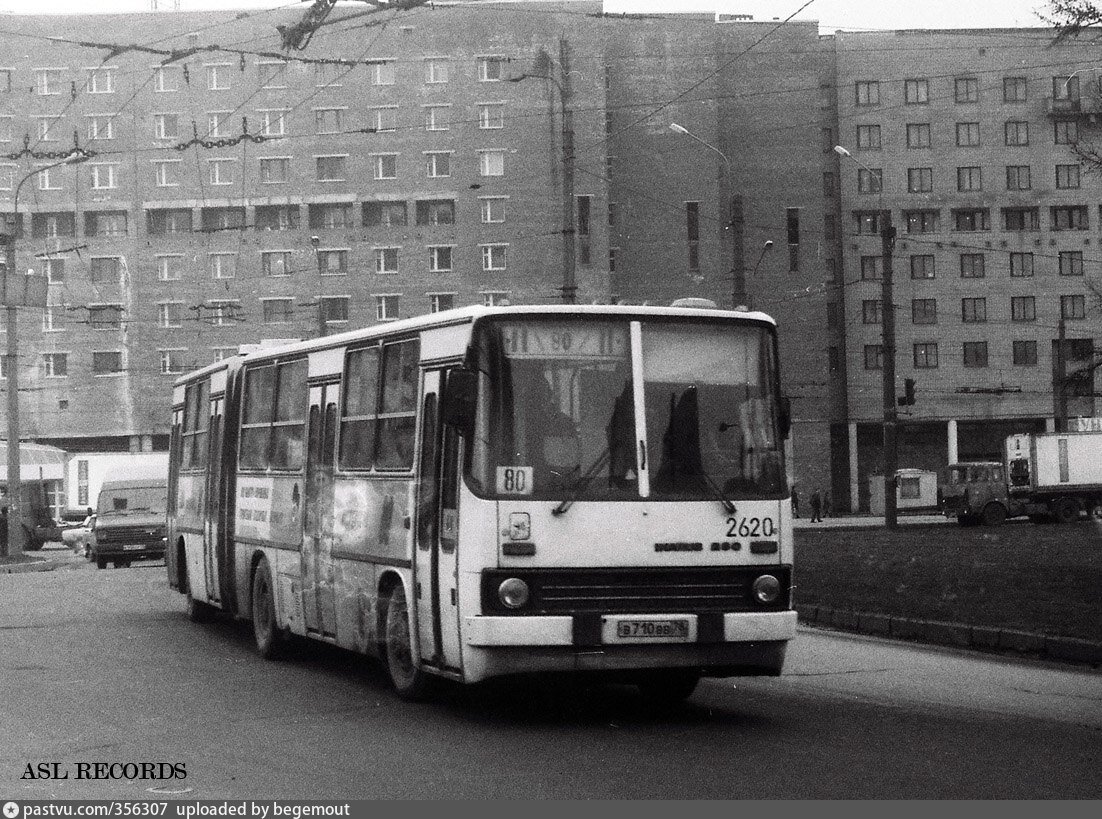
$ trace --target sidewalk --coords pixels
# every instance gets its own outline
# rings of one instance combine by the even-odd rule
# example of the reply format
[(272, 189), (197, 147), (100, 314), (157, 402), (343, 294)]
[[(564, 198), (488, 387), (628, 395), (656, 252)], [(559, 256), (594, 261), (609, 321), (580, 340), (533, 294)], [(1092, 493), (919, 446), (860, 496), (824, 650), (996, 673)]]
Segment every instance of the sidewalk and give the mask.
[[(829, 517), (820, 522), (811, 522), (808, 517), (804, 516), (794, 519), (794, 529), (839, 529), (872, 528), (884, 527), (885, 521), (884, 516), (860, 515), (846, 515), (835, 517)], [(902, 514), (897, 517), (899, 526), (956, 523), (940, 514), (924, 514), (918, 515)]]
[(72, 549), (60, 542), (47, 542), (40, 551), (24, 552), (20, 555), (19, 559), (14, 561), (8, 557), (0, 557), (0, 574), (11, 574), (50, 571), (65, 563), (69, 563), (73, 555)]

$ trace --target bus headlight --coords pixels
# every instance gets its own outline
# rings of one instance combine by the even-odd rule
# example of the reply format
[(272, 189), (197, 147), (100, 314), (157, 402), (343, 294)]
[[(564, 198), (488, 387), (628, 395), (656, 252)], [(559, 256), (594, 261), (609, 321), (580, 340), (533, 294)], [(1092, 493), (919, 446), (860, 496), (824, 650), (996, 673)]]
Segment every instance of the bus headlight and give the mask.
[(778, 579), (772, 575), (766, 574), (760, 576), (755, 579), (752, 585), (752, 591), (754, 599), (761, 604), (770, 604), (776, 602), (780, 595), (781, 591), (781, 585)]
[(509, 608), (516, 609), (523, 607), (529, 601), (529, 587), (524, 581), (518, 578), (510, 578), (503, 581), (499, 586), (498, 591), (498, 595), (503, 605)]

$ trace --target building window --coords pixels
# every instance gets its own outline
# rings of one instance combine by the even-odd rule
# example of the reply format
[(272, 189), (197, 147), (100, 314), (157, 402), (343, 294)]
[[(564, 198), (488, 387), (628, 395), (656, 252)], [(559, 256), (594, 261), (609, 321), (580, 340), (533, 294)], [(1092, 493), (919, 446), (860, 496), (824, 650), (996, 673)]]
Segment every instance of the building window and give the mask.
[(859, 106), (871, 106), (880, 104), (880, 90), (878, 81), (857, 81), (855, 84), (855, 103)]
[(108, 164), (99, 163), (90, 165), (92, 186), (93, 189), (114, 189), (118, 187), (118, 164), (112, 163)]
[(109, 140), (114, 138), (114, 127), (115, 121), (113, 116), (107, 115), (94, 115), (88, 117), (88, 122), (87, 135), (89, 140)]
[(66, 329), (66, 317), (67, 307), (63, 304), (50, 304), (45, 307), (43, 311), (43, 317), (42, 328), (44, 332), (59, 332)]
[(1013, 353), (1013, 366), (1037, 366), (1037, 341), (1031, 341), (1015, 340), (1012, 345)]
[(486, 272), (497, 271), (504, 271), (507, 267), (507, 252), (508, 246), (504, 244), (481, 245), (482, 270)]
[(449, 117), (451, 105), (428, 105), (423, 107), (424, 119), (424, 126), (427, 131), (447, 131), (450, 127)]
[(1006, 77), (1003, 81), (1004, 102), (1023, 102), (1027, 100), (1027, 85), (1028, 81), (1026, 77)]
[[(506, 219), (505, 216), (505, 209), (507, 197), (480, 197), (480, 219), (482, 223), (504, 223)], [(610, 219), (612, 212), (610, 209)]]
[(208, 268), (213, 279), (231, 279), (236, 277), (237, 267), (237, 253), (211, 253), (208, 257)]
[(43, 261), (46, 276), (49, 284), (62, 284), (65, 280), (65, 259), (59, 258), (48, 258)]
[(293, 298), (270, 298), (261, 300), (262, 312), (262, 322), (266, 325), (291, 323), (293, 314)]
[(455, 294), (449, 293), (429, 293), (430, 305), (430, 312), (434, 313), (446, 310), (453, 309), (455, 302)]
[(910, 270), (912, 279), (935, 279), (935, 256), (927, 254), (921, 254), (910, 256)]
[(913, 210), (904, 212), (904, 216), (906, 223), (908, 233), (936, 233), (940, 230), (939, 222), (940, 210)]
[(875, 256), (862, 256), (860, 262), (862, 280), (880, 280), (882, 277), (882, 256), (877, 255)]
[(1031, 177), (1030, 166), (1006, 166), (1006, 180), (1007, 190), (1031, 190)]
[(325, 324), (345, 324), (349, 322), (350, 306), (350, 297), (344, 296), (326, 296), (318, 298), (318, 305), (320, 320)]
[(963, 366), (968, 367), (983, 368), (988, 366), (988, 347), (987, 342), (963, 342)]
[(909, 79), (904, 81), (905, 101), (906, 104), (925, 104), (929, 102), (928, 84), (928, 80), (921, 78), (916, 79)]
[(244, 207), (207, 207), (201, 209), (201, 231), (206, 232), (217, 232), (231, 230), (241, 230), (245, 228), (245, 219), (246, 213)]
[(71, 237), (75, 235), (76, 229), (76, 223), (75, 214), (67, 212), (59, 213), (36, 213), (31, 216), (31, 233), (33, 238), (48, 238)]
[(500, 150), (484, 150), (479, 152), (480, 160), (480, 175), (484, 177), (493, 176), (500, 176), (504, 175), (504, 151)]
[(231, 86), (231, 78), (233, 69), (233, 65), (229, 63), (222, 64), (212, 64), (205, 66), (206, 70), (207, 86), (208, 90), (228, 90)]
[(930, 192), (933, 190), (932, 181), (932, 168), (908, 168), (908, 191), (914, 193), (919, 193)]
[(864, 345), (864, 369), (869, 370), (883, 370), (883, 350), (882, 345), (876, 344), (874, 345)]
[(1050, 208), (1051, 230), (1089, 230), (1087, 206), (1076, 205), (1078, 206), (1054, 206)]
[(122, 305), (114, 304), (106, 305), (89, 305), (89, 322), (93, 330), (117, 330), (122, 328)]
[(504, 113), (505, 107), (504, 103), (483, 103), (478, 105), (479, 115), (479, 129), (500, 129), (504, 127)]
[(970, 209), (952, 209), (953, 223), (953, 229), (957, 231), (983, 231), (990, 230), (990, 214), (987, 208), (972, 208)]
[(858, 149), (867, 150), (877, 150), (881, 148), (881, 125), (876, 125), (867, 124), (865, 125), (858, 125), (856, 129), (856, 144)]
[(957, 185), (958, 191), (982, 191), (982, 168), (974, 166), (957, 167)]
[(912, 299), (912, 324), (937, 324), (936, 299)]
[(376, 319), (379, 321), (389, 321), (399, 319), (399, 294), (393, 294), (391, 295), (375, 295), (376, 311)]
[(62, 86), (63, 82), (62, 73), (62, 69), (39, 69), (35, 70), (36, 82), (35, 90), (38, 95), (57, 95), (62, 93)]
[(425, 154), (426, 164), (426, 174), (428, 178), (441, 178), (450, 176), (450, 166), (451, 152), (428, 152)]
[(374, 201), (363, 203), (363, 222), (365, 226), (384, 226), (389, 227), (406, 225), (408, 220), (407, 207), (405, 201)]
[(1078, 142), (1078, 122), (1074, 120), (1054, 121), (1054, 143), (1060, 145), (1071, 145)]
[(956, 78), (954, 82), (954, 97), (956, 103), (975, 103), (979, 101), (979, 82), (977, 78)]
[(45, 378), (61, 378), (68, 376), (67, 362), (68, 357), (67, 353), (54, 352), (43, 354), (43, 373)]
[(255, 213), (255, 225), (257, 230), (274, 231), (279, 231), (297, 229), (300, 223), (300, 208), (296, 205), (268, 205), (266, 206), (256, 206)]
[(399, 248), (395, 247), (373, 248), (374, 269), (377, 274), (394, 274), (399, 272)]
[(1056, 186), (1059, 189), (1078, 189), (1080, 186), (1080, 166), (1077, 164), (1060, 164), (1055, 166)]
[(1064, 276), (1080, 276), (1084, 275), (1084, 259), (1082, 251), (1059, 251), (1059, 275)]
[(120, 257), (92, 257), (89, 262), (90, 276), (93, 284), (117, 284), (120, 278), (122, 266)]
[(167, 302), (158, 304), (158, 325), (162, 328), (178, 328), (182, 327), (184, 303), (180, 302)]
[(212, 159), (208, 161), (209, 177), (209, 184), (217, 186), (234, 185), (234, 173), (233, 171), (235, 160), (229, 159)]
[(181, 160), (158, 160), (153, 162), (153, 166), (155, 174), (155, 185), (158, 187), (172, 187), (179, 186), (180, 182), (178, 177), (180, 164)]
[(833, 198), (835, 191), (835, 176), (833, 172), (825, 171), (822, 176), (823, 192), (823, 196), (827, 198)]
[(1036, 317), (1035, 297), (1031, 296), (1019, 296), (1011, 298), (1011, 315), (1012, 321), (1021, 322), (1034, 321)]
[(879, 194), (883, 191), (882, 169), (858, 168), (858, 192), (864, 194)]
[(266, 109), (258, 111), (261, 122), (261, 131), (262, 135), (270, 137), (277, 137), (286, 135), (286, 119), (287, 109)]
[(344, 126), (345, 108), (325, 108), (323, 109), (315, 109), (315, 134), (335, 134), (341, 131)]
[(880, 324), (882, 320), (881, 302), (878, 298), (873, 300), (862, 300), (862, 323), (867, 325), (870, 324)]
[(393, 62), (376, 61), (371, 63), (369, 67), (370, 71), (370, 84), (377, 86), (382, 86), (393, 85), (395, 82), (395, 70)]
[(987, 321), (986, 304), (986, 299), (981, 297), (979, 298), (965, 298), (961, 300), (962, 310), (962, 322), (967, 323), (981, 323)]
[(349, 249), (328, 249), (316, 251), (317, 264), (320, 275), (346, 275), (349, 268)]
[(1039, 208), (1033, 207), (1020, 207), (1018, 208), (1006, 208), (1002, 209), (1004, 229), (1008, 231), (1032, 231), (1039, 230)]
[(160, 368), (160, 374), (179, 374), (185, 372), (185, 365), (184, 358), (186, 353), (186, 349), (159, 350)]
[(1079, 77), (1075, 74), (1068, 76), (1057, 76), (1053, 77), (1053, 99), (1060, 100), (1074, 101), (1080, 99), (1080, 86)]
[(504, 306), (509, 304), (509, 292), (505, 291), (484, 291), (481, 293), (483, 306), (491, 307), (496, 306)]
[(154, 131), (154, 137), (157, 139), (176, 139), (179, 135), (179, 115), (175, 113), (159, 113), (153, 115)]
[(931, 148), (931, 129), (929, 123), (911, 123), (906, 125), (906, 131), (907, 147), (912, 149)]
[(786, 234), (788, 249), (788, 266), (789, 272), (798, 272), (799, 268), (800, 224), (800, 208), (789, 206), (786, 210)]
[(287, 79), (286, 79), (288, 64), (282, 61), (273, 61), (271, 62), (261, 62), (257, 64), (258, 74), (258, 80), (262, 88), (287, 88)]
[(328, 203), (326, 204), (315, 204), (309, 205), (309, 227), (323, 229), (341, 229), (353, 227), (353, 215), (351, 203)]
[(917, 369), (933, 369), (938, 367), (938, 346), (936, 342), (921, 342), (913, 345), (913, 366)]
[(183, 261), (184, 255), (174, 254), (172, 255), (162, 255), (155, 257), (158, 274), (158, 280), (163, 281), (175, 281), (180, 280), (182, 276)]
[(378, 132), (392, 132), (397, 130), (398, 124), (398, 110), (397, 106), (383, 106), (370, 109), (370, 115), (371, 126)]
[(212, 301), (205, 305), (205, 309), (209, 311), (209, 322), (215, 326), (229, 326), (238, 321), (244, 320), (240, 310), (240, 304), (236, 301)]
[(592, 259), (591, 228), (592, 214), (592, 196), (584, 195), (576, 197), (576, 231), (577, 243), (576, 247), (579, 265), (590, 266)]
[(192, 232), (192, 211), (188, 207), (178, 209), (162, 209), (150, 210), (146, 212), (147, 232), (154, 236), (170, 234), (187, 233)]
[(174, 92), (179, 90), (179, 86), (180, 70), (178, 66), (161, 66), (154, 69), (154, 91), (163, 93), (166, 92)]
[(484, 56), (477, 59), (477, 71), (478, 81), (484, 82), (502, 81), (505, 75), (506, 58), (498, 56)]
[(881, 215), (879, 211), (855, 211), (854, 214), (856, 233), (866, 235), (878, 235), (880, 231), (880, 221)]
[(1029, 123), (1026, 121), (1006, 121), (1004, 128), (1004, 137), (1006, 146), (1027, 146), (1029, 143)]
[(115, 89), (115, 78), (117, 69), (114, 67), (99, 67), (87, 69), (86, 90), (92, 94), (103, 94), (114, 93)]
[(277, 277), (290, 275), (292, 271), (292, 255), (290, 251), (261, 251), (261, 272), (263, 276), (270, 277)]
[(1034, 258), (1033, 253), (1019, 252), (1010, 252), (1010, 275), (1013, 277), (1032, 277), (1034, 274)]
[(128, 214), (124, 211), (117, 212), (97, 211), (85, 212), (85, 233), (90, 236), (99, 237), (118, 237), (128, 235)]
[(1085, 318), (1085, 296), (1081, 295), (1066, 295), (1060, 297), (1060, 304), (1061, 318), (1066, 319), (1081, 319)]
[(62, 190), (63, 188), (60, 176), (60, 168), (45, 168), (37, 172), (38, 189), (43, 191), (52, 190)]
[(440, 84), (449, 82), (449, 58), (437, 57), (425, 59), (425, 82), (429, 84)]
[(316, 177), (318, 181), (345, 181), (347, 177), (347, 173), (346, 166), (347, 156), (343, 155), (337, 156), (320, 156), (316, 157)]
[(207, 113), (208, 121), (208, 132), (207, 136), (214, 137), (226, 137), (230, 136), (230, 120), (233, 114), (233, 111), (213, 111)]
[(286, 157), (267, 157), (259, 159), (260, 181), (263, 184), (280, 184), (287, 183), (289, 178), (289, 171), (290, 159)]
[(962, 278), (981, 278), (985, 277), (985, 255), (981, 253), (966, 253), (960, 255), (960, 269)]
[(416, 224), (421, 225), (431, 225), (454, 224), (455, 220), (455, 211), (454, 200), (448, 199), (444, 200), (421, 200), (416, 202)]
[(397, 154), (376, 154), (371, 156), (373, 171), (373, 178), (377, 180), (390, 179), (397, 179)]
[(700, 270), (699, 221), (699, 202), (685, 202), (687, 264), (690, 271)]
[(452, 246), (428, 246), (429, 258), (429, 270), (433, 273), (445, 273), (452, 272), (453, 266), (452, 260), (453, 250)]
[(320, 63), (314, 65), (315, 79), (314, 77), (315, 86), (320, 88), (329, 87), (342, 87), (341, 78), (351, 70), (349, 66), (338, 64), (330, 64)]
[(973, 147), (980, 145), (980, 127), (978, 122), (961, 122), (956, 124), (956, 145), (962, 147)]

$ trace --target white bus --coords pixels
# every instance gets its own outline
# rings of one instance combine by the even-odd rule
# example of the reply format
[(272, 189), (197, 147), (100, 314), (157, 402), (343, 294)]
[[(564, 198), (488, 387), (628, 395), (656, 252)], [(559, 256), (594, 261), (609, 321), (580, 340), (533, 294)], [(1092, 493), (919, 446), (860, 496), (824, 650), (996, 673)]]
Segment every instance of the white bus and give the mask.
[(380, 656), (399, 695), (421, 697), (438, 677), (467, 682), (527, 673), (580, 672), (637, 685), (655, 701), (687, 698), (701, 676), (778, 675), (797, 623), (791, 600), (793, 543), (784, 454), (788, 403), (780, 397), (775, 323), (765, 314), (689, 307), (519, 306), (463, 308), (236, 356), (179, 378), (174, 389), (167, 568), (170, 585), (187, 596), (188, 615), (197, 621), (219, 608), (252, 622), (258, 652), (276, 658), (297, 635)]

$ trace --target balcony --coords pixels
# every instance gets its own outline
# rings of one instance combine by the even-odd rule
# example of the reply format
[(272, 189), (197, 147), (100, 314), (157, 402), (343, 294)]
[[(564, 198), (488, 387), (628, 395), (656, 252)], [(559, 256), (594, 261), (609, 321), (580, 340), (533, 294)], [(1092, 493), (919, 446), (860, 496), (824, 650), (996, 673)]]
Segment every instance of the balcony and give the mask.
[(1048, 116), (1056, 117), (1079, 116), (1093, 117), (1102, 114), (1102, 98), (1090, 97), (1066, 98), (1045, 97), (1045, 111)]

